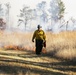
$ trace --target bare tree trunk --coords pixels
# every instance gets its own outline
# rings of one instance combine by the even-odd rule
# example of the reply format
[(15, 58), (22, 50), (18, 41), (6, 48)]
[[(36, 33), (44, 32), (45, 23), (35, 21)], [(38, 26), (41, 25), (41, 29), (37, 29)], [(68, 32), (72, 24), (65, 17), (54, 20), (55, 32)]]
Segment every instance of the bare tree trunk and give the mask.
[(67, 32), (68, 24), (68, 20), (66, 26), (66, 30)]

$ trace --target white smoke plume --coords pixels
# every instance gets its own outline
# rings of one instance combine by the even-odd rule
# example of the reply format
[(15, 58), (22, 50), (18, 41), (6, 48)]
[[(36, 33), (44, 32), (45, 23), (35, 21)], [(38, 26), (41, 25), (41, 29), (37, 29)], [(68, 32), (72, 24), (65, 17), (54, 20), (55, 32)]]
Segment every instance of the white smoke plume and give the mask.
[[(22, 33), (19, 32), (5, 32), (7, 33), (3, 32), (0, 32), (0, 48), (7, 49), (11, 49), (24, 50), (34, 50), (34, 45), (31, 40), (32, 38), (32, 34), (30, 33), (31, 34), (25, 33), (20, 32)], [(30, 38), (30, 39), (29, 40), (29, 38)]]

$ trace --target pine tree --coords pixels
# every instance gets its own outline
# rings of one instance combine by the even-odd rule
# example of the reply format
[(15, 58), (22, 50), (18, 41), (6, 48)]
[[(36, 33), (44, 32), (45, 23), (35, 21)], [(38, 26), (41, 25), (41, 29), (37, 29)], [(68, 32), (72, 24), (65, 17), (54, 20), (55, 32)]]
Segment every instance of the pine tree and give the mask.
[(10, 29), (11, 28), (10, 23), (10, 10), (11, 6), (10, 3), (6, 3), (5, 5), (6, 7), (5, 14), (7, 25), (7, 29)]
[(52, 0), (50, 3), (50, 7), (49, 11), (51, 14), (51, 18), (55, 21), (59, 20), (60, 19), (64, 16), (65, 8), (64, 3), (60, 0)]
[(61, 19), (64, 15), (65, 11), (65, 7), (64, 3), (60, 0), (58, 0), (59, 10), (59, 19)]
[(18, 25), (18, 26), (22, 23), (24, 23), (25, 27), (25, 31), (26, 29), (26, 28), (28, 21), (32, 19), (33, 17), (32, 12), (33, 10), (26, 6), (23, 6), (22, 10), (21, 8), (20, 11), (20, 15), (17, 17), (19, 17), (18, 21), (20, 22)]
[(2, 4), (0, 4), (0, 17), (4, 16), (3, 7), (2, 9)]

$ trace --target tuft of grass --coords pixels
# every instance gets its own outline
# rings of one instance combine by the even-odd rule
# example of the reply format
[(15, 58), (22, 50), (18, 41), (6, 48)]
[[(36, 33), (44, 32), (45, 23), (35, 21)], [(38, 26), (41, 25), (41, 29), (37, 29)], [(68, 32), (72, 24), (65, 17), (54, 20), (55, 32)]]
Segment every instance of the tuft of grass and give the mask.
[(47, 48), (48, 52), (52, 54), (52, 55), (62, 59), (63, 58), (64, 59), (75, 60), (76, 58), (76, 32), (74, 31), (75, 32), (68, 31), (70, 32), (61, 32), (57, 34), (49, 33), (47, 33)]
[(71, 60), (76, 61), (76, 49), (65, 49), (61, 50), (57, 51), (58, 52), (54, 55), (57, 57), (62, 59), (66, 59), (69, 60), (67, 59)]

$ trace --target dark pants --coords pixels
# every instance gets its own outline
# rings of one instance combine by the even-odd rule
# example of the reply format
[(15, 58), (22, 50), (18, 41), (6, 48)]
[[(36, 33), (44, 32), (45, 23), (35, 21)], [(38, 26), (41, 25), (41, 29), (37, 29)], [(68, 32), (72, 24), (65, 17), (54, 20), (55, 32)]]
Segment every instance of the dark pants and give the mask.
[(43, 40), (36, 40), (36, 54), (40, 54), (42, 50), (43, 46)]

